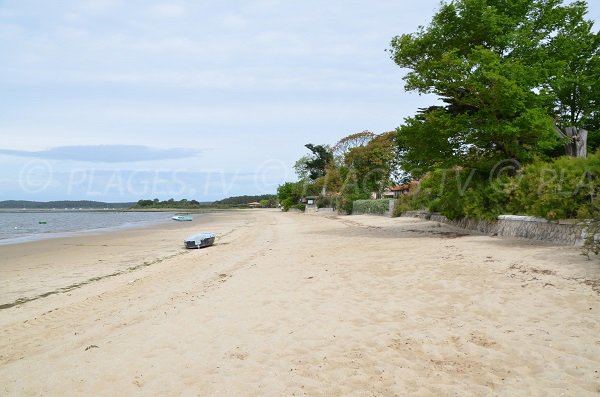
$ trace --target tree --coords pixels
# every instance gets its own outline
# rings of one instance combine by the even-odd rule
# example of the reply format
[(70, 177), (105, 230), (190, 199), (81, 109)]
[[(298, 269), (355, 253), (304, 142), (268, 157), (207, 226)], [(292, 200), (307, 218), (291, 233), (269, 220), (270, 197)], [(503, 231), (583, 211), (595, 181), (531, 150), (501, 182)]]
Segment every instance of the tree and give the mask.
[(424, 110), (415, 116), (406, 119), (403, 125), (397, 128), (396, 143), (398, 154), (399, 166), (414, 178), (419, 178), (426, 173), (439, 168), (449, 168), (460, 163), (466, 162), (469, 151), (469, 146), (463, 146), (460, 140), (455, 138), (455, 130), (453, 126), (454, 118), (442, 107), (433, 107)]
[(353, 173), (357, 179), (358, 187), (362, 192), (381, 192), (390, 182), (396, 167), (394, 138), (396, 133), (392, 132), (388, 132), (374, 137), (367, 145), (357, 147), (350, 149), (345, 158), (346, 167)]
[(598, 78), (600, 71), (600, 34), (592, 32), (593, 22), (583, 19), (586, 12), (585, 4), (581, 3), (576, 5), (575, 12), (568, 16), (553, 38), (542, 45), (550, 55), (558, 61), (549, 65), (548, 72), (548, 78), (545, 87), (550, 94), (552, 101), (551, 106), (556, 119), (556, 133), (567, 142), (565, 146), (567, 155), (575, 157), (585, 157), (587, 153), (586, 146), (587, 142), (588, 128), (593, 127), (600, 103), (600, 85)]
[(284, 209), (287, 210), (294, 205), (298, 204), (302, 196), (302, 191), (303, 181), (297, 182), (286, 182), (278, 187), (277, 191), (277, 195), (279, 202)]
[(324, 192), (335, 193), (339, 193), (342, 188), (343, 184), (342, 175), (342, 167), (331, 165), (326, 170), (326, 174), (315, 181), (313, 190), (316, 190), (320, 193)]
[(560, 70), (558, 51), (553, 54), (548, 47), (561, 34), (574, 39), (574, 29), (564, 28), (571, 21), (581, 20), (586, 4), (579, 2), (565, 5), (559, 0), (456, 0), (442, 5), (427, 27), (422, 27), (415, 33), (394, 37), (391, 44), (391, 56), (398, 66), (410, 69), (404, 79), (407, 90), (437, 95), (445, 105), (429, 109), (419, 117), (407, 120), (407, 128), (400, 128), (403, 154), (412, 156), (412, 161), (426, 162), (427, 158), (416, 153), (422, 145), (417, 139), (403, 138), (402, 134), (418, 133), (420, 137), (436, 143), (435, 151), (440, 157), (432, 161), (460, 163), (488, 170), (500, 160), (511, 159), (521, 162), (531, 161), (535, 156), (552, 152), (561, 142), (554, 132), (554, 118), (548, 110), (548, 103), (557, 94), (547, 88), (548, 71)]
[(336, 158), (343, 159), (346, 154), (352, 149), (357, 147), (366, 145), (369, 142), (377, 135), (367, 130), (360, 132), (351, 134), (341, 139), (333, 146), (332, 151)]
[(138, 200), (138, 203), (137, 201), (136, 206), (141, 207), (150, 207), (154, 204), (156, 203), (151, 200), (147, 200), (141, 199), (142, 200)]
[(305, 180), (309, 179), (310, 171), (308, 167), (308, 163), (312, 160), (312, 157), (305, 155), (296, 161), (293, 167), (300, 181), (301, 180)]
[(305, 161), (301, 159), (298, 161), (304, 161), (304, 165), (305, 169), (308, 173), (308, 177), (313, 181), (320, 177), (325, 175), (327, 167), (333, 162), (333, 155), (330, 147), (326, 145), (314, 145), (309, 143), (304, 146), (312, 152), (312, 155), (309, 159)]

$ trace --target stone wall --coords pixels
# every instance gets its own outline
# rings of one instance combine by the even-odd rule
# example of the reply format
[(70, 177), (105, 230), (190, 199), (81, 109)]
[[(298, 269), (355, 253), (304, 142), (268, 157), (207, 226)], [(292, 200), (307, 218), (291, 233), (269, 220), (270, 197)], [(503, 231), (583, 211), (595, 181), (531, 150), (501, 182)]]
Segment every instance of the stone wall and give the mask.
[(440, 214), (421, 211), (408, 211), (401, 216), (422, 218), (448, 224), (465, 229), (489, 235), (526, 239), (548, 242), (564, 245), (580, 246), (584, 243), (585, 234), (581, 225), (573, 221), (552, 222), (542, 218), (510, 215), (500, 215), (496, 221), (488, 221), (469, 219), (465, 219), (453, 221)]
[(314, 206), (308, 207), (308, 205), (305, 209), (305, 213), (307, 213), (319, 215), (331, 215), (336, 213), (333, 208), (329, 207), (325, 208), (318, 208)]

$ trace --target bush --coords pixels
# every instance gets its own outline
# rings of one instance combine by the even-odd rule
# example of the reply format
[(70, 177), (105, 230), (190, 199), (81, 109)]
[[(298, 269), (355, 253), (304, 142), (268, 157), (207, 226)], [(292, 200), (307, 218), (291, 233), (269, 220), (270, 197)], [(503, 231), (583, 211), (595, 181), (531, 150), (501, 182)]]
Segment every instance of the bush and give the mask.
[(478, 174), (475, 169), (465, 169), (460, 167), (456, 167), (452, 169), (436, 170), (427, 174), (420, 183), (419, 191), (415, 196), (416, 203), (414, 205), (429, 209), (432, 212), (438, 212), (450, 219), (462, 218), (466, 216), (466, 211), (467, 203), (465, 197), (468, 191), (471, 200), (475, 197), (480, 196), (479, 191), (482, 185), (482, 175)]
[(389, 211), (390, 199), (379, 199), (377, 200), (357, 200), (353, 202), (352, 214), (376, 214), (383, 215)]
[(551, 162), (537, 161), (524, 167), (515, 178), (516, 188), (512, 191), (513, 196), (509, 208), (515, 212), (542, 217), (553, 220), (568, 218), (588, 218), (592, 216), (593, 209), (592, 204), (598, 192), (598, 184), (597, 180), (600, 175), (600, 153), (592, 154), (588, 159), (580, 158), (561, 157)]
[(338, 213), (351, 214), (353, 210), (353, 203), (357, 200), (363, 200), (368, 198), (369, 194), (365, 192), (349, 190), (338, 197), (337, 201)]
[(463, 203), (463, 213), (465, 217), (476, 219), (482, 219), (490, 221), (497, 219), (498, 215), (505, 213), (509, 202), (509, 193), (503, 188), (503, 184), (495, 182), (489, 183), (484, 183), (480, 182), (474, 184), (465, 191), (462, 201)]
[(306, 207), (305, 204), (296, 204), (291, 207), (299, 210), (303, 212), (304, 212)]
[(283, 210), (286, 211), (298, 202), (302, 196), (303, 182), (286, 182), (278, 187), (277, 192), (277, 196)]
[(394, 217), (398, 217), (402, 215), (405, 211), (411, 211), (423, 209), (420, 205), (421, 205), (416, 198), (418, 194), (418, 190), (415, 190), (403, 195), (396, 199), (393, 215)]
[(448, 170), (436, 170), (429, 173), (422, 179), (417, 191), (399, 199), (396, 205), (395, 215), (400, 215), (403, 211), (418, 209), (427, 209), (433, 212), (439, 212), (451, 219), (467, 217), (477, 219), (493, 220), (503, 213), (537, 216), (552, 220), (568, 218), (590, 219), (594, 217), (594, 203), (600, 189), (599, 183), (600, 173), (600, 152), (585, 158), (562, 157), (549, 162), (539, 160), (525, 166), (511, 175), (504, 175), (494, 178), (472, 169), (455, 168)]
[(332, 207), (335, 208), (337, 203), (337, 197), (333, 197), (323, 196), (319, 195), (316, 202), (318, 208)]

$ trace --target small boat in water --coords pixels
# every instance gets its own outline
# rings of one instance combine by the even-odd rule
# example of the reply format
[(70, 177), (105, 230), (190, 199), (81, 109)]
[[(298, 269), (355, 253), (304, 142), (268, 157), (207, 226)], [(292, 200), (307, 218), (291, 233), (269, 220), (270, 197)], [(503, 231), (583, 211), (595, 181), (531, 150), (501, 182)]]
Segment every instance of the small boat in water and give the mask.
[(175, 215), (177, 216), (173, 216), (172, 219), (178, 221), (192, 221), (192, 216), (190, 215)]
[(196, 248), (202, 248), (207, 247), (213, 245), (215, 238), (215, 234), (208, 232), (202, 232), (191, 236), (185, 239), (184, 242), (185, 247), (189, 249)]

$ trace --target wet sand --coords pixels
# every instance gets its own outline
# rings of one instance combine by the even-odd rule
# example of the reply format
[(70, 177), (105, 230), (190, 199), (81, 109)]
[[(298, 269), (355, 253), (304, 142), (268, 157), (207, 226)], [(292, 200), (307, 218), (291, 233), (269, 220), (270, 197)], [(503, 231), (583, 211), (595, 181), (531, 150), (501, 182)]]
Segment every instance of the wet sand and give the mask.
[[(366, 216), (332, 217), (257, 210), (211, 214), (200, 221), (0, 247), (0, 369), (0, 395), (14, 395), (355, 396), (597, 396), (600, 392), (600, 260), (589, 261), (576, 249), (466, 234), (460, 230), (418, 219), (394, 219)], [(200, 250), (183, 250), (182, 238), (200, 230), (214, 231), (218, 237), (215, 246)]]

